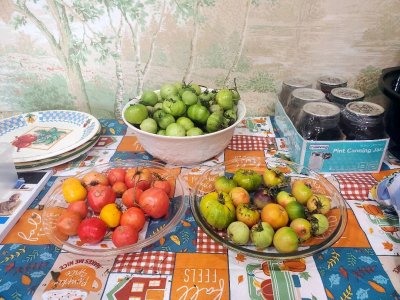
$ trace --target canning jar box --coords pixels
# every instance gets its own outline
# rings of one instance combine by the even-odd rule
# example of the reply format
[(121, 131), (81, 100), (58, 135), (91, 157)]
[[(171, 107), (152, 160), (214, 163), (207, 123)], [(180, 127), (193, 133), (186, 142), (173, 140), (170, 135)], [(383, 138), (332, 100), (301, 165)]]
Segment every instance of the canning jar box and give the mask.
[(308, 167), (320, 173), (368, 172), (379, 172), (389, 143), (389, 138), (373, 140), (346, 140), (324, 141), (313, 141), (305, 140), (296, 129), (294, 125), (287, 115), (281, 103), (277, 100), (275, 108), (275, 121), (280, 132), (287, 140), (288, 147), (290, 152), (291, 159), (297, 163)]

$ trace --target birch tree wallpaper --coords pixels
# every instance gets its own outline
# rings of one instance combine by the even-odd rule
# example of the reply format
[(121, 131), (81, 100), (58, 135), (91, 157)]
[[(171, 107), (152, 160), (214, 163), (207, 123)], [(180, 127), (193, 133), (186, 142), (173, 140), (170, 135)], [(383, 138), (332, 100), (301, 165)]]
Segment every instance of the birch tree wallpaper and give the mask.
[(400, 0), (377, 1), (351, 0), (136, 0), (0, 0), (0, 111), (25, 112), (52, 109), (71, 109), (89, 112), (99, 118), (119, 118), (125, 102), (147, 89), (157, 89), (162, 83), (182, 81), (193, 82), (215, 88), (233, 85), (234, 78), (248, 110), (247, 115), (272, 115), (282, 80), (293, 76), (305, 78), (313, 82), (321, 75), (339, 75), (348, 79), (349, 85), (364, 91), (369, 98), (381, 97), (376, 83), (383, 69), (400, 65)]

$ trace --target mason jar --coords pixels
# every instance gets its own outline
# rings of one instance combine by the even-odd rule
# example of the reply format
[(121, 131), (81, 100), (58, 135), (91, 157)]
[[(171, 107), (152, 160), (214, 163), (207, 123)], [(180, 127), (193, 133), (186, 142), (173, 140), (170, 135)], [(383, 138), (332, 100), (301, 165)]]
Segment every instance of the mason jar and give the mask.
[(334, 104), (326, 102), (313, 102), (304, 105), (300, 114), (296, 127), (299, 133), (307, 140), (340, 140), (343, 136), (340, 127), (340, 110), (338, 106)]
[(377, 104), (363, 101), (349, 102), (343, 111), (342, 110), (340, 125), (343, 132), (348, 140), (366, 140), (381, 139), (386, 137), (384, 126), (384, 108)]
[(340, 87), (346, 87), (347, 85), (347, 80), (341, 77), (328, 75), (326, 75), (318, 78), (316, 87), (320, 90), (327, 95), (331, 92), (332, 89)]
[(296, 124), (299, 115), (304, 105), (308, 103), (315, 102), (327, 102), (325, 98), (325, 94), (319, 90), (310, 88), (299, 88), (292, 91), (291, 95), (286, 108), (286, 112), (290, 119), (292, 120), (293, 124)]
[(339, 106), (342, 110), (345, 108), (348, 103), (358, 101), (363, 101), (365, 96), (363, 92), (356, 89), (345, 87), (339, 87), (341, 88), (336, 88), (332, 89), (330, 93), (327, 97), (330, 102), (334, 103)]
[(312, 87), (312, 83), (306, 80), (299, 78), (290, 78), (288, 79), (283, 81), (282, 84), (282, 88), (278, 98), (284, 108), (287, 106), (287, 103), (292, 92), (294, 90), (298, 88), (310, 88)]

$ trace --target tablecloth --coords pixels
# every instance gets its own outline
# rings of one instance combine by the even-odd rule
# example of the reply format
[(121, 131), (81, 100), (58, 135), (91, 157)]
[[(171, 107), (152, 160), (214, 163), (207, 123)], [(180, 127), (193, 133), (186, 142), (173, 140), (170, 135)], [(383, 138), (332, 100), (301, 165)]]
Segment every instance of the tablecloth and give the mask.
[[(41, 209), (48, 192), (57, 180), (75, 174), (80, 168), (110, 161), (137, 158), (149, 160), (155, 159), (143, 150), (133, 133), (129, 131), (121, 120), (101, 119), (102, 133), (95, 147), (85, 154), (70, 162), (54, 168), (54, 174), (45, 187), (3, 241), (0, 247), (0, 299), (205, 299), (400, 299), (400, 236), (398, 215), (389, 207), (385, 207), (368, 198), (369, 191), (380, 180), (400, 168), (399, 162), (392, 158), (386, 160), (380, 173), (352, 173), (329, 175), (328, 179), (339, 189), (347, 204), (348, 223), (342, 237), (331, 247), (310, 257), (286, 261), (263, 261), (228, 250), (208, 237), (197, 225), (189, 208), (177, 227), (162, 239), (139, 252), (129, 253), (103, 259), (81, 256), (63, 251), (50, 243), (43, 232), (41, 221)], [(223, 153), (202, 164), (180, 168), (180, 172), (187, 184), (193, 183), (205, 168), (238, 156), (269, 157), (283, 154), (289, 155), (285, 139), (276, 129), (273, 117), (247, 117), (236, 129), (232, 140)]]

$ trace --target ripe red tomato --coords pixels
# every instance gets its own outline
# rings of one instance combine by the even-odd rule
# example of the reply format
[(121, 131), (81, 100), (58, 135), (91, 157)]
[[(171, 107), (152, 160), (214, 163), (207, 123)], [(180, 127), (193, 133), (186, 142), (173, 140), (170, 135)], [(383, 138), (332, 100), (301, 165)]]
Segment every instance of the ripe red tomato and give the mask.
[(105, 185), (105, 186), (109, 185), (109, 182), (107, 177), (105, 174), (95, 171), (93, 171), (88, 173), (83, 176), (82, 181), (83, 185), (87, 188), (98, 185)]
[(153, 187), (144, 191), (140, 197), (138, 202), (139, 206), (145, 213), (154, 218), (158, 218), (162, 217), (166, 215), (168, 211), (170, 201), (168, 196), (164, 190), (154, 187)]
[(85, 243), (94, 244), (99, 242), (102, 241), (106, 233), (107, 229), (107, 227), (105, 223), (100, 219), (96, 217), (92, 217), (90, 218), (84, 219), (80, 224), (78, 228), (78, 235), (81, 241)]
[(138, 240), (138, 231), (134, 228), (130, 226), (126, 225), (122, 225), (117, 227), (114, 231), (112, 235), (112, 241), (116, 247), (122, 247), (128, 245), (135, 244)]
[(125, 177), (126, 173), (125, 169), (121, 168), (111, 168), (107, 173), (107, 177), (109, 181), (110, 185), (114, 185), (114, 183), (119, 182), (124, 182)]
[(78, 230), (78, 226), (80, 225), (82, 219), (79, 213), (72, 211), (65, 210), (62, 214), (58, 220), (56, 226), (57, 230), (62, 233), (66, 235), (72, 236), (77, 234)]
[(132, 207), (125, 211), (124, 211), (121, 217), (120, 221), (120, 225), (127, 225), (132, 227), (139, 231), (143, 228), (146, 221), (146, 218), (144, 213), (140, 208), (136, 207)]
[(91, 187), (88, 191), (87, 199), (90, 206), (93, 210), (96, 213), (100, 213), (101, 209), (106, 205), (112, 203), (114, 203), (116, 199), (116, 195), (111, 186), (100, 185), (96, 185), (96, 186)]
[(133, 207), (138, 205), (138, 200), (143, 192), (140, 188), (134, 187), (132, 187), (125, 191), (122, 195), (122, 203), (128, 208)]
[(81, 219), (83, 219), (87, 216), (88, 212), (88, 207), (85, 201), (75, 201), (77, 202), (73, 202), (69, 203), (68, 208), (67, 206), (67, 211), (71, 211), (76, 212), (81, 216)]
[(152, 183), (152, 186), (155, 187), (162, 189), (166, 192), (169, 197), (172, 197), (171, 192), (172, 190), (171, 183), (167, 180), (163, 178), (159, 175), (158, 174), (154, 174), (154, 179)]
[(127, 187), (123, 181), (116, 181), (112, 186), (113, 191), (116, 193), (117, 197), (121, 197), (123, 193), (127, 190)]
[(132, 169), (133, 168), (126, 170), (125, 180), (125, 184), (126, 184), (128, 188), (135, 187), (135, 186), (139, 188), (144, 191), (150, 187), (153, 179), (152, 172), (148, 169), (142, 168), (138, 168)]

